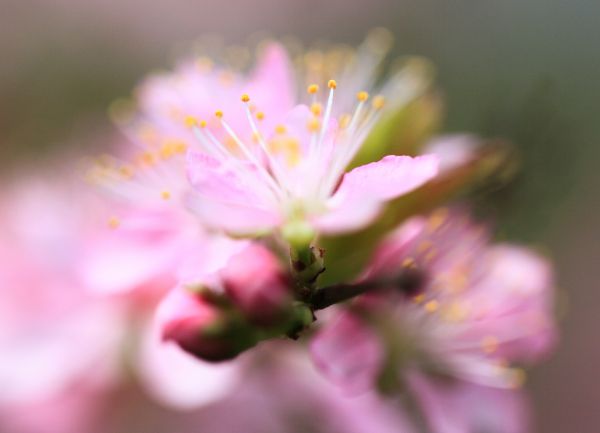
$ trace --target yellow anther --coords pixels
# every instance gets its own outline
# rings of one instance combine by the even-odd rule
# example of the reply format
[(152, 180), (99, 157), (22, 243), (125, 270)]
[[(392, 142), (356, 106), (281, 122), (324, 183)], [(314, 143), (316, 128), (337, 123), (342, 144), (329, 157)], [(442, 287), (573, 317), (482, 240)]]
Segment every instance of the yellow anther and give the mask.
[(372, 103), (373, 108), (377, 110), (382, 109), (385, 105), (385, 97), (381, 96), (382, 95), (378, 95), (374, 97)]
[(467, 315), (467, 311), (465, 307), (461, 303), (457, 302), (453, 302), (443, 309), (442, 315), (443, 319), (449, 322), (460, 322), (466, 319)]
[(329, 80), (327, 86), (328, 84), (328, 88), (332, 89), (336, 89), (337, 87), (337, 83), (336, 81), (332, 79), (333, 80)]
[(256, 113), (256, 118), (260, 121), (264, 119), (265, 117), (265, 116), (264, 112), (261, 111)]
[(160, 157), (165, 160), (171, 158), (175, 153), (175, 146), (173, 142), (167, 142), (160, 148), (159, 153)]
[(248, 94), (243, 94), (241, 97), (242, 102), (246, 103), (250, 101), (250, 98)]
[(132, 101), (125, 99), (119, 99), (110, 104), (108, 111), (109, 116), (113, 122), (119, 124), (123, 124), (127, 123), (133, 119), (135, 110), (135, 107)]
[(319, 86), (316, 84), (310, 84), (307, 88), (307, 92), (310, 94), (315, 94), (318, 92)]
[(114, 217), (110, 217), (108, 221), (108, 226), (110, 229), (114, 229), (118, 228), (120, 224), (120, 220), (117, 218), (113, 216)]
[(285, 126), (285, 125), (280, 124), (275, 127), (275, 132), (278, 134), (285, 134), (287, 130)]
[(360, 102), (364, 102), (368, 99), (369, 95), (368, 92), (364, 91), (361, 91), (357, 93), (357, 98)]
[(194, 116), (189, 115), (184, 117), (184, 122), (186, 126), (186, 127), (191, 128), (198, 125), (198, 121), (197, 120)]
[(227, 70), (222, 72), (221, 73), (219, 77), (220, 84), (227, 87), (232, 85), (235, 79), (235, 76), (231, 71)]
[(164, 200), (169, 200), (171, 198), (171, 194), (170, 192), (166, 190), (161, 192), (161, 198)]
[(527, 378), (526, 372), (523, 369), (519, 368), (514, 368), (511, 370), (512, 374), (510, 386), (514, 389), (514, 388), (518, 388), (522, 387), (525, 383)]
[(152, 127), (148, 125), (144, 125), (138, 129), (137, 133), (141, 141), (148, 144), (152, 145), (156, 144), (157, 138), (158, 140), (158, 135), (155, 129)]
[(411, 257), (408, 257), (404, 259), (401, 266), (405, 268), (415, 268), (416, 266), (415, 260)]
[(437, 252), (435, 249), (431, 249), (426, 253), (424, 257), (424, 261), (427, 263), (429, 263), (434, 260), (437, 256)]
[(126, 165), (119, 167), (119, 172), (122, 177), (126, 179), (130, 179), (133, 177), (134, 173), (133, 168), (127, 165)]
[(199, 124), (199, 125), (201, 128), (205, 128), (207, 126), (207, 122), (205, 120), (201, 120)]
[(423, 294), (418, 294), (413, 297), (413, 301), (418, 304), (422, 303), (424, 301), (425, 297), (425, 295)]
[(104, 169), (113, 167), (114, 165), (114, 159), (111, 155), (103, 154), (96, 158), (95, 163), (96, 166)]
[(320, 122), (317, 118), (313, 118), (308, 121), (307, 126), (308, 130), (313, 133), (319, 131), (320, 127)]
[(344, 129), (348, 127), (351, 121), (352, 117), (348, 114), (346, 113), (341, 116), (339, 120), (339, 124), (340, 128)]
[(368, 33), (366, 40), (366, 45), (372, 50), (379, 53), (384, 53), (389, 50), (393, 42), (393, 36), (390, 31), (384, 28), (375, 28)]
[(424, 309), (429, 313), (433, 313), (438, 310), (439, 306), (439, 302), (435, 300), (431, 300), (426, 303), (425, 302)]
[(271, 140), (268, 145), (269, 153), (283, 155), (288, 166), (292, 167), (297, 165), (300, 161), (301, 157), (301, 149), (300, 142), (295, 138), (287, 136), (280, 137), (276, 137)]
[(468, 271), (459, 269), (454, 272), (449, 276), (448, 281), (449, 286), (448, 288), (451, 293), (459, 293), (466, 289), (469, 281), (468, 275)]
[(423, 253), (429, 250), (433, 247), (433, 242), (429, 240), (424, 240), (420, 242), (417, 247), (417, 252), (419, 253)]
[(313, 103), (310, 108), (310, 112), (311, 111), (313, 115), (318, 116), (322, 113), (322, 105), (319, 103)]
[(490, 335), (484, 337), (481, 341), (481, 348), (483, 352), (487, 354), (491, 354), (497, 351), (498, 349), (499, 343), (498, 339), (494, 336)]
[(196, 64), (198, 68), (201, 72), (207, 72), (211, 70), (213, 66), (213, 62), (210, 58), (206, 57), (201, 57), (197, 59)]
[(139, 156), (139, 160), (141, 164), (148, 165), (150, 166), (155, 164), (156, 160), (156, 158), (154, 154), (150, 152), (144, 152)]
[(223, 143), (227, 149), (235, 155), (239, 155), (240, 153), (240, 149), (238, 144), (234, 138), (230, 136), (226, 136), (224, 139), (224, 143)]
[(429, 218), (428, 223), (428, 227), (429, 231), (433, 232), (439, 229), (443, 225), (446, 220), (448, 216), (448, 209), (444, 208), (440, 208), (433, 212)]
[(180, 141), (175, 143), (174, 148), (175, 152), (181, 154), (185, 153), (187, 151), (187, 147), (188, 147), (186, 143)]
[(261, 134), (258, 132), (253, 132), (252, 137), (253, 142), (258, 143), (260, 142), (261, 138)]
[(222, 110), (218, 110), (216, 111), (215, 112), (215, 116), (220, 119), (223, 117), (223, 113)]

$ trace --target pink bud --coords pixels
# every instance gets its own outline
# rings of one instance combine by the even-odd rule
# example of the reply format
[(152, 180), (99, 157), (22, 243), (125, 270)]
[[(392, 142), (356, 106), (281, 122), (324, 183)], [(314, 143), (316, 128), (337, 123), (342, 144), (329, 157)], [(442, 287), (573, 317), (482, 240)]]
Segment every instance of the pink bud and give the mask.
[(271, 324), (277, 320), (291, 301), (289, 282), (277, 258), (270, 250), (258, 243), (253, 243), (232, 257), (221, 273), (226, 291), (229, 296), (248, 317), (255, 323), (266, 325)]
[(156, 318), (163, 341), (173, 341), (187, 352), (202, 359), (210, 361), (219, 361), (229, 359), (237, 355), (234, 345), (218, 332), (220, 326), (224, 326), (223, 319), (223, 314), (218, 307), (210, 303), (199, 295), (188, 291), (182, 288), (175, 288), (161, 301), (156, 314)]

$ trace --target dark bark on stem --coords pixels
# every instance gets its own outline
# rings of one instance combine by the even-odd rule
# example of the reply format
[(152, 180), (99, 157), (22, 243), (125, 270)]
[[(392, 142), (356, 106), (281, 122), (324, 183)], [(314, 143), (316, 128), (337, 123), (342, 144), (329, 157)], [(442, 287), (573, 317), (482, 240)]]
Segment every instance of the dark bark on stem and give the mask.
[(382, 281), (373, 281), (359, 284), (339, 284), (321, 288), (314, 292), (309, 301), (310, 304), (314, 310), (324, 309), (335, 304), (349, 300), (359, 295), (383, 288), (384, 284)]

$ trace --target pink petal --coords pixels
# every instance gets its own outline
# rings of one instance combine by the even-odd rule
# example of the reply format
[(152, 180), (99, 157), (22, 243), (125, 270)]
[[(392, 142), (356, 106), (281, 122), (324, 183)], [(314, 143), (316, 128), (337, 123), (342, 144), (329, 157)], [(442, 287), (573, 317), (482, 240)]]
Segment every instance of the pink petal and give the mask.
[(389, 155), (379, 161), (358, 167), (345, 174), (339, 187), (331, 200), (337, 202), (352, 201), (356, 203), (367, 198), (384, 201), (393, 199), (407, 193), (423, 184), (435, 176), (438, 170), (438, 158), (433, 155), (428, 155), (416, 157)]
[(187, 243), (192, 243), (184, 238), (182, 225), (186, 223), (174, 213), (149, 210), (137, 210), (124, 215), (118, 230), (112, 230), (106, 227), (98, 231), (89, 241), (86, 249), (82, 255), (79, 270), (87, 289), (95, 292), (107, 294), (127, 292), (148, 284), (155, 286), (165, 285), (167, 287), (173, 284), (172, 276), (180, 257), (184, 254)]
[(375, 218), (384, 202), (393, 199), (411, 191), (425, 183), (436, 175), (438, 163), (437, 157), (430, 155), (415, 157), (389, 155), (377, 162), (371, 163), (357, 168), (345, 174), (340, 186), (329, 202), (330, 212), (316, 218), (314, 223), (320, 230), (330, 233), (355, 230), (366, 225)]
[(239, 369), (237, 363), (225, 362), (216, 364), (204, 362), (186, 353), (174, 344), (170, 342), (161, 342), (159, 328), (155, 326), (148, 329), (144, 338), (139, 356), (137, 370), (146, 389), (154, 398), (165, 404), (178, 409), (191, 409), (211, 403), (225, 396), (237, 381)]
[(323, 233), (332, 234), (355, 231), (367, 225), (376, 218), (382, 206), (380, 202), (370, 200), (366, 200), (361, 203), (357, 203), (353, 201), (347, 200), (328, 212), (313, 219), (312, 224)]
[(213, 227), (237, 233), (247, 233), (269, 228), (277, 224), (280, 218), (273, 202), (269, 200), (271, 193), (250, 164), (238, 160), (238, 167), (228, 166), (212, 157), (198, 152), (189, 152), (187, 163), (188, 177), (197, 193), (189, 196), (189, 205), (205, 223)]
[(420, 375), (414, 374), (409, 377), (409, 381), (423, 408), (424, 414), (430, 425), (431, 430), (437, 433), (476, 433), (480, 432), (501, 433), (524, 433), (530, 431), (530, 408), (527, 400), (522, 392), (511, 390), (503, 390), (461, 382), (447, 382), (439, 381)]
[(296, 88), (291, 61), (285, 48), (279, 44), (275, 43), (270, 43), (264, 49), (250, 79), (248, 84), (250, 96), (260, 109), (268, 109), (268, 114), (272, 116), (281, 113), (286, 113), (293, 107), (295, 98), (294, 97)]
[(343, 312), (330, 323), (325, 326), (313, 339), (310, 344), (310, 352), (315, 363), (327, 377), (353, 393), (363, 392), (372, 388), (383, 362), (384, 352), (378, 335), (357, 317), (351, 313)]

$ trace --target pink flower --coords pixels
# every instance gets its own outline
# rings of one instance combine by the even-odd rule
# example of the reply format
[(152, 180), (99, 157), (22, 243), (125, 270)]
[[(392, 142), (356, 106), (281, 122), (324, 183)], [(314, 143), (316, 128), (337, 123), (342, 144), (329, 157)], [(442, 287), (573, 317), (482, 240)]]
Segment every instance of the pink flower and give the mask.
[[(369, 268), (362, 277), (363, 281), (381, 281), (389, 290), (366, 295), (358, 302), (354, 311), (342, 313), (362, 317), (358, 322), (375, 332), (381, 332), (382, 350), (393, 350), (399, 375), (408, 367), (414, 366), (483, 385), (510, 388), (518, 386), (523, 380), (522, 370), (510, 367), (510, 363), (523, 363), (535, 361), (548, 352), (557, 337), (553, 321), (553, 279), (550, 265), (546, 260), (526, 248), (505, 244), (489, 244), (486, 230), (473, 224), (463, 212), (439, 209), (426, 218), (414, 218), (393, 233), (377, 250)], [(388, 365), (375, 370), (369, 361), (352, 357), (352, 347), (341, 348), (337, 359), (349, 358), (334, 367), (352, 380), (362, 383), (370, 379), (372, 384)], [(336, 324), (329, 324), (311, 345), (318, 364), (330, 361), (321, 355), (341, 341), (352, 341), (351, 337), (335, 336)]]
[(262, 324), (269, 324), (281, 316), (289, 306), (291, 302), (291, 282), (278, 259), (270, 250), (258, 243), (251, 243), (244, 249), (230, 258), (221, 273), (225, 290), (234, 303), (238, 305), (247, 316), (257, 323)]
[(190, 204), (205, 224), (236, 233), (259, 233), (279, 228), (290, 241), (303, 243), (317, 232), (335, 233), (355, 230), (366, 225), (376, 217), (383, 204), (416, 188), (437, 174), (437, 159), (433, 156), (412, 157), (389, 155), (378, 161), (344, 173), (378, 117), (378, 103), (370, 111), (363, 107), (366, 103), (360, 98), (352, 120), (346, 126), (342, 119), (332, 119), (331, 114), (337, 83), (330, 81), (328, 101), (322, 116), (305, 105), (299, 105), (291, 111), (274, 132), (259, 129), (246, 102), (247, 115), (258, 144), (235, 132), (224, 117), (218, 112), (221, 125), (237, 146), (240, 155), (227, 149), (207, 126), (191, 126), (205, 144), (203, 150), (189, 152), (187, 161), (188, 177), (196, 192), (190, 199)]
[[(238, 365), (216, 366), (194, 359), (174, 345), (162, 343), (152, 325), (152, 316), (159, 299), (177, 280), (181, 254), (200, 251), (210, 238), (200, 236), (173, 213), (132, 212), (121, 216), (116, 227), (107, 227), (106, 207), (91, 200), (78, 184), (72, 187), (66, 179), (50, 181), (37, 173), (35, 178), (21, 179), (2, 191), (0, 243), (0, 350), (4, 354), (0, 366), (0, 381), (3, 391), (0, 397), (0, 412), (18, 415), (34, 409), (40, 404), (57, 407), (56, 416), (60, 416), (59, 410), (72, 411), (62, 425), (81, 416), (87, 419), (88, 405), (63, 404), (64, 395), (83, 388), (82, 401), (92, 394), (90, 405), (96, 406), (105, 394), (123, 378), (123, 361), (132, 366), (142, 387), (156, 400), (164, 405), (187, 408), (205, 405), (224, 397), (237, 379)], [(28, 424), (20, 418), (12, 418), (10, 422)], [(39, 410), (41, 426), (45, 422)], [(210, 259), (201, 261), (210, 266)]]
[[(120, 158), (101, 158), (90, 172), (90, 180), (127, 201), (148, 206), (172, 206), (192, 209), (205, 225), (237, 234), (258, 234), (280, 228), (291, 241), (304, 242), (318, 232), (336, 233), (359, 229), (374, 219), (384, 203), (416, 188), (437, 174), (437, 159), (432, 156), (412, 157), (391, 155), (346, 173), (346, 169), (380, 116), (386, 99), (394, 109), (408, 102), (423, 89), (423, 79), (407, 67), (376, 89), (374, 85), (377, 67), (385, 53), (386, 35), (380, 32), (359, 48), (354, 57), (345, 52), (336, 53), (337, 63), (316, 65), (326, 57), (306, 56), (306, 63), (294, 70), (286, 50), (273, 42), (264, 49), (254, 69), (248, 74), (235, 73), (206, 59), (184, 62), (172, 73), (149, 78), (139, 89), (137, 114), (117, 103), (113, 112), (127, 134), (143, 150), (136, 152), (119, 152)], [(338, 76), (340, 84), (322, 75), (325, 69)], [(307, 97), (297, 97), (297, 86), (308, 87)], [(381, 92), (368, 103), (369, 89)]]

